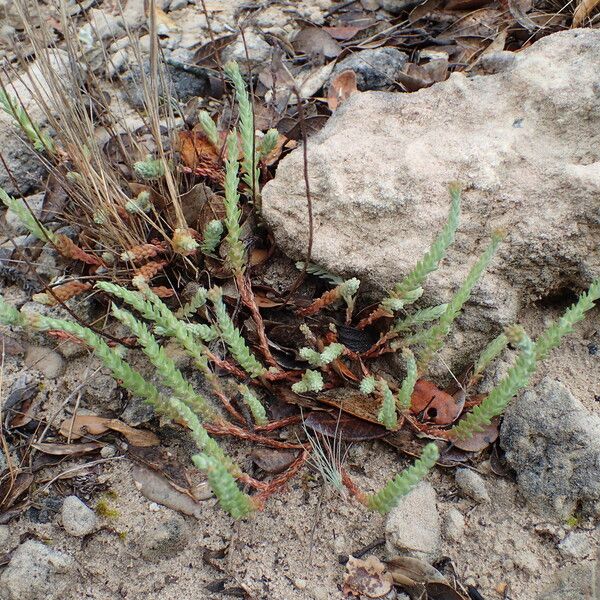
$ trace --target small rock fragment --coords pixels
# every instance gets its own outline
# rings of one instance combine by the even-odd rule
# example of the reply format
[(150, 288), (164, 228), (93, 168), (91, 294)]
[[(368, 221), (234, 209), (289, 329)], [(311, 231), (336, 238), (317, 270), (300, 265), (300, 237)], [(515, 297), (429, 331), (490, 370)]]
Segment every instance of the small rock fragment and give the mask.
[(9, 529), (7, 525), (0, 525), (0, 554), (5, 553), (9, 551), (10, 539), (11, 538)]
[(98, 523), (98, 519), (95, 513), (76, 496), (68, 496), (63, 502), (61, 514), (63, 527), (68, 534), (77, 537), (82, 537), (91, 534), (97, 527)]
[(17, 548), (13, 555), (9, 564), (0, 577), (0, 592), (2, 600), (48, 600), (49, 597), (59, 598), (66, 588), (68, 581), (59, 575), (67, 573), (74, 565), (73, 558), (42, 543), (34, 540), (28, 540)]
[(570, 532), (558, 545), (558, 549), (563, 556), (567, 558), (581, 559), (585, 558), (592, 553), (592, 550), (589, 537), (585, 532)]
[(455, 480), (460, 490), (463, 494), (479, 503), (490, 503), (490, 498), (484, 480), (477, 472), (464, 468), (458, 468), (455, 475)]
[(253, 70), (267, 61), (270, 57), (272, 48), (259, 35), (249, 30), (244, 33), (245, 46), (241, 36), (222, 51), (223, 62), (234, 61), (238, 62), (242, 71), (247, 70), (250, 66)]
[(537, 596), (537, 600), (589, 600), (596, 597), (595, 591), (597, 590), (596, 583), (598, 577), (599, 569), (598, 561), (585, 561), (580, 564), (570, 565), (560, 570), (551, 576), (550, 582), (544, 586), (544, 590)]
[(463, 514), (456, 508), (452, 507), (445, 516), (443, 526), (444, 537), (450, 541), (457, 541), (461, 540), (464, 534), (465, 524), (465, 520)]
[(25, 358), (25, 364), (29, 367), (35, 368), (39, 371), (46, 377), (51, 379), (60, 376), (64, 369), (64, 361), (58, 352), (46, 347), (32, 344), (28, 347)]
[(398, 75), (408, 60), (407, 54), (391, 47), (382, 47), (384, 48), (369, 49), (354, 53), (340, 61), (335, 67), (332, 74), (332, 79), (340, 73), (350, 69), (356, 73), (357, 86), (360, 91), (386, 89), (395, 84)]
[(386, 522), (386, 548), (391, 556), (399, 553), (430, 562), (437, 560), (440, 556), (440, 519), (436, 504), (436, 494), (432, 485), (426, 482), (422, 482), (407, 495), (401, 499), (398, 505), (388, 514)]

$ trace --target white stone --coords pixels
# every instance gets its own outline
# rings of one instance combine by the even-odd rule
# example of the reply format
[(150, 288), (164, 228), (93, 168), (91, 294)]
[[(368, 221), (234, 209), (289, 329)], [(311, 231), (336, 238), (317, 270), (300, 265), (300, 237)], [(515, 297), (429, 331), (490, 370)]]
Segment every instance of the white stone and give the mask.
[(426, 482), (421, 482), (418, 486), (400, 500), (397, 506), (393, 508), (387, 516), (385, 529), (386, 533), (386, 547), (390, 556), (400, 553), (431, 562), (439, 558), (441, 549), (440, 520), (436, 502), (436, 493), (432, 485)]
[(69, 496), (64, 500), (61, 512), (63, 529), (68, 533), (76, 537), (82, 537), (90, 534), (94, 532), (98, 525), (98, 519), (94, 511), (87, 507), (77, 496)]
[(459, 488), (463, 495), (472, 499), (479, 503), (490, 503), (490, 497), (485, 482), (481, 476), (473, 470), (465, 468), (460, 468), (456, 470), (455, 476), (455, 480)]
[(464, 535), (465, 523), (465, 519), (462, 513), (456, 508), (453, 507), (449, 509), (444, 518), (443, 525), (443, 530), (444, 536), (447, 540), (457, 542), (461, 541)]

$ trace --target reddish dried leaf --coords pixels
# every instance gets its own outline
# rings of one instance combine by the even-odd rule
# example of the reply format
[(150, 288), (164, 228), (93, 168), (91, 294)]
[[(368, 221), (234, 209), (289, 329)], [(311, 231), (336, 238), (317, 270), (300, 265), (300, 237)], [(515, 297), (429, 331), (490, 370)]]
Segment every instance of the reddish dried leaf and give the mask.
[(330, 36), (336, 40), (344, 41), (352, 39), (360, 30), (365, 28), (356, 26), (348, 25), (349, 26), (344, 26), (322, 27)]
[(183, 164), (194, 171), (200, 166), (207, 166), (216, 168), (220, 168), (219, 150), (212, 144), (201, 130), (194, 130), (190, 131), (179, 131), (179, 142), (178, 149), (180, 153)]
[(484, 430), (476, 433), (472, 436), (464, 440), (458, 440), (454, 442), (455, 447), (468, 452), (479, 452), (485, 449), (497, 439), (499, 434), (499, 418), (495, 418), (490, 425), (486, 426)]
[(347, 596), (351, 595), (359, 597), (376, 598), (380, 598), (389, 593), (393, 585), (393, 579), (391, 574), (387, 572), (384, 564), (376, 557), (371, 555), (365, 560), (358, 559), (350, 556), (346, 568), (346, 572), (343, 583), (343, 593)]
[(414, 415), (420, 413), (428, 407), (435, 398), (440, 397), (448, 401), (448, 398), (452, 399), (452, 396), (441, 390), (433, 383), (424, 379), (419, 379), (416, 383), (411, 398), (411, 411)]
[(353, 70), (347, 70), (340, 73), (334, 78), (329, 87), (327, 100), (330, 110), (335, 111), (338, 107), (341, 104), (354, 93), (358, 91), (357, 87), (356, 74)]
[(309, 24), (300, 31), (295, 37), (292, 44), (295, 51), (303, 54), (312, 55), (320, 55), (326, 58), (335, 58), (341, 53), (342, 49), (336, 40), (326, 31), (322, 28)]
[(340, 415), (331, 413), (327, 411), (312, 411), (304, 421), (305, 426), (310, 429), (327, 437), (333, 438), (338, 437), (345, 441), (365, 441), (382, 438), (389, 433), (384, 427), (378, 424), (371, 423), (357, 417), (343, 413)]
[(403, 72), (397, 75), (397, 79), (407, 91), (412, 92), (428, 87), (437, 82), (444, 81), (448, 76), (448, 61), (444, 59), (436, 59), (430, 61), (424, 65), (417, 65), (413, 63), (408, 63)]
[(424, 420), (430, 421), (438, 425), (448, 425), (452, 423), (459, 417), (463, 410), (465, 404), (466, 394), (465, 390), (460, 390), (452, 396), (440, 390), (427, 407), (424, 412)]

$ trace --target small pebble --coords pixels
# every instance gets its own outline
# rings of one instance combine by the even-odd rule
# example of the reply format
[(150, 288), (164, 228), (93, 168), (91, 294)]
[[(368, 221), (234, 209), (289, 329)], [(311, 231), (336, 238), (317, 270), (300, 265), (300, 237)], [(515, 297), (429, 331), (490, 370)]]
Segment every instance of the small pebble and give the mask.
[(463, 515), (457, 508), (450, 508), (444, 519), (444, 528), (443, 528), (445, 539), (452, 541), (459, 541), (464, 536), (465, 520)]
[(303, 579), (299, 578), (294, 580), (294, 585), (298, 590), (302, 590), (306, 589), (307, 585), (307, 581)]
[(28, 367), (32, 367), (42, 373), (47, 378), (52, 379), (61, 375), (64, 370), (64, 361), (60, 354), (49, 348), (36, 345), (30, 345), (27, 350), (25, 358), (25, 363)]
[(72, 536), (81, 537), (91, 534), (97, 527), (98, 523), (98, 519), (94, 511), (88, 507), (76, 496), (70, 496), (64, 499), (61, 512), (63, 528)]
[(490, 498), (484, 480), (479, 474), (469, 469), (461, 468), (456, 470), (455, 481), (463, 495), (472, 499), (479, 503), (490, 503)]
[(111, 445), (107, 445), (107, 446), (102, 447), (100, 451), (100, 454), (102, 458), (110, 458), (114, 457), (116, 453), (116, 449), (115, 447)]
[(11, 538), (8, 526), (6, 525), (0, 525), (0, 554), (7, 553), (9, 550), (10, 538)]
[(578, 559), (586, 558), (592, 551), (589, 538), (585, 532), (571, 532), (557, 545), (560, 552), (564, 557)]

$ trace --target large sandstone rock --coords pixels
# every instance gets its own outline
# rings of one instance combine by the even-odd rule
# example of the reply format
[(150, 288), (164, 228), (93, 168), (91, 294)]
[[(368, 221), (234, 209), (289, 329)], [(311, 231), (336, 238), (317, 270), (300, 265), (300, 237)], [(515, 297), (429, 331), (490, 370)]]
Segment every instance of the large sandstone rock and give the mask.
[[(600, 271), (600, 30), (580, 29), (547, 36), (516, 56), (500, 74), (468, 78), (457, 72), (447, 81), (414, 93), (357, 93), (344, 103), (323, 130), (309, 140), (308, 161), (315, 223), (312, 261), (339, 275), (356, 276), (373, 288), (389, 288), (405, 274), (425, 252), (445, 221), (449, 204), (448, 183), (456, 179), (464, 184), (463, 215), (456, 242), (441, 270), (430, 277), (425, 298), (433, 303), (446, 299), (453, 293), (496, 227), (507, 228), (509, 236), (474, 293), (463, 323), (465, 330), (478, 331), (481, 339), (499, 326), (516, 320), (521, 307), (531, 300), (572, 289), (584, 289)], [(263, 212), (279, 243), (293, 258), (303, 258), (307, 248), (308, 222), (302, 170), (302, 150), (297, 150), (281, 162), (275, 178), (263, 190)]]

